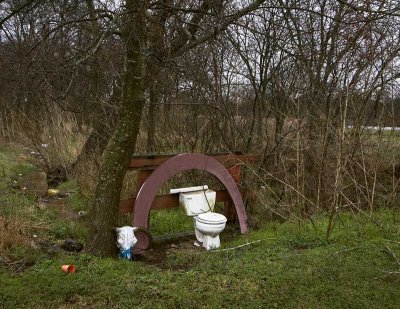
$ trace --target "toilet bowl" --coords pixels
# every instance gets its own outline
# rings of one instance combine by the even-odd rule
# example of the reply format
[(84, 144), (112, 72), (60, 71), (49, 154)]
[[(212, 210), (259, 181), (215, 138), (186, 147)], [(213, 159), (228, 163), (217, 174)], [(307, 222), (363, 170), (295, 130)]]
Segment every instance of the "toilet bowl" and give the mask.
[(212, 190), (209, 190), (207, 186), (198, 187), (174, 189), (169, 192), (180, 193), (179, 200), (181, 206), (187, 215), (193, 218), (193, 221), (195, 229), (196, 240), (194, 245), (198, 246), (202, 246), (207, 250), (215, 249), (220, 247), (220, 241), (219, 234), (225, 229), (227, 218), (221, 214), (213, 212), (216, 198), (216, 192)]
[(206, 212), (208, 213), (199, 214), (196, 219), (195, 224), (195, 230), (197, 241), (202, 242), (202, 246), (207, 250), (216, 249), (220, 247), (220, 240), (219, 236), (221, 232), (225, 229), (227, 218), (223, 215), (218, 213), (210, 212)]

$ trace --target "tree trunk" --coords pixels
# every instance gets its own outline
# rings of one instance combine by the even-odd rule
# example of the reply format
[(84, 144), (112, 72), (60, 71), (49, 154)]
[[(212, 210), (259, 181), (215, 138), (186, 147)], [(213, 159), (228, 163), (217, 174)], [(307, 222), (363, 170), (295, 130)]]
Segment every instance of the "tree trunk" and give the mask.
[(137, 137), (139, 131), (142, 112), (145, 100), (144, 73), (145, 66), (142, 51), (144, 47), (144, 15), (141, 11), (143, 6), (142, 1), (126, 0), (127, 13), (126, 18), (126, 27), (122, 35), (126, 48), (125, 67), (123, 79), (123, 90), (121, 104), (115, 130), (106, 148), (102, 165), (100, 171), (91, 210), (91, 227), (88, 242), (89, 252), (103, 256), (111, 256), (116, 254), (115, 235), (110, 227), (115, 227), (117, 223), (121, 186), (131, 157), (135, 149)]

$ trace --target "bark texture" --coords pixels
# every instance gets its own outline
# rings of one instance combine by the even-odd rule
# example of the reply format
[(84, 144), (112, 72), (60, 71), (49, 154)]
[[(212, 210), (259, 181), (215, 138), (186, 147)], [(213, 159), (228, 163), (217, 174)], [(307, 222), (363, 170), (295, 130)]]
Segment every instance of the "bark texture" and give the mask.
[(117, 223), (120, 192), (128, 164), (135, 149), (145, 97), (144, 78), (145, 74), (144, 57), (142, 53), (145, 41), (144, 36), (143, 1), (129, 0), (126, 3), (127, 14), (126, 27), (123, 34), (123, 38), (126, 49), (125, 67), (123, 79), (123, 91), (118, 120), (115, 130), (106, 148), (102, 165), (100, 170), (91, 212), (91, 230), (88, 243), (90, 252), (103, 256), (108, 256), (116, 254), (115, 235), (111, 227), (115, 227)]

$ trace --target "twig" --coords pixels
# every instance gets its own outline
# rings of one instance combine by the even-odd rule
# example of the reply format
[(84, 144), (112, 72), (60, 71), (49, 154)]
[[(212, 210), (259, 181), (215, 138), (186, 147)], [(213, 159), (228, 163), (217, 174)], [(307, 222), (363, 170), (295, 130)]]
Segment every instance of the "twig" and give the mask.
[[(386, 275), (383, 276), (392, 275), (400, 275), (400, 260), (398, 256), (386, 245), (384, 245), (387, 251), (394, 259), (399, 266), (399, 270), (397, 271), (389, 271), (379, 270)], [(378, 279), (380, 277), (378, 277), (374, 279)]]
[(394, 275), (400, 274), (400, 271), (381, 271), (386, 274), (391, 275), (396, 274)]
[(399, 266), (400, 268), (400, 260), (398, 256), (386, 245), (384, 245), (387, 250), (395, 260), (396, 262)]
[(384, 278), (390, 275), (397, 275), (399, 274), (400, 276), (400, 271), (387, 271), (379, 270), (380, 272), (384, 274), (385, 275), (377, 276), (379, 277), (374, 277), (374, 281), (375, 280), (379, 279)]
[(400, 244), (400, 242), (398, 241), (387, 239), (383, 239), (386, 241), (393, 242), (399, 244)]
[[(213, 252), (220, 252), (225, 251), (232, 250), (240, 248), (254, 244), (260, 242), (265, 239), (259, 239), (261, 240), (257, 240), (252, 242), (248, 242), (244, 244), (234, 247), (222, 249), (216, 250), (210, 250)], [(271, 239), (277, 239), (275, 238), (268, 238)]]
[(329, 255), (329, 256), (333, 256), (338, 254), (351, 251), (356, 250), (360, 248), (361, 248), (361, 246), (357, 246), (355, 247), (342, 250), (340, 250)]

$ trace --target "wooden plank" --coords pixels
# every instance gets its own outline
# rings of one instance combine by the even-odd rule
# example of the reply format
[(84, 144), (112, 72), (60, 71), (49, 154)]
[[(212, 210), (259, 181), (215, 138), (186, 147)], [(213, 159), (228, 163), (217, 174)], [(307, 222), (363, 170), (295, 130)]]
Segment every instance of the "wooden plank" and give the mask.
[[(175, 207), (179, 206), (179, 194), (175, 194), (171, 195), (162, 195), (156, 196), (156, 197), (153, 202), (151, 208), (152, 210), (159, 209), (175, 208)], [(122, 213), (129, 213), (133, 211), (134, 204), (136, 197), (132, 197), (134, 198), (123, 199), (120, 201), (120, 205), (119, 210)]]
[[(155, 168), (176, 155), (176, 154), (172, 155), (161, 155), (139, 156), (133, 156), (129, 166), (130, 169), (149, 168)], [(257, 161), (258, 156), (254, 155), (244, 155), (240, 153), (235, 154), (227, 153), (222, 153), (218, 154), (205, 154), (212, 157), (219, 161), (226, 166), (232, 166), (243, 163), (252, 163)]]
[(143, 184), (148, 177), (149, 176), (150, 176), (153, 171), (153, 170), (146, 169), (142, 169), (141, 171), (140, 169), (137, 179), (137, 191), (138, 193), (140, 189)]
[[(167, 195), (160, 195), (155, 198), (152, 204), (151, 210), (164, 209), (174, 208), (179, 207), (179, 194), (169, 194)], [(122, 199), (120, 202), (119, 211), (122, 213), (128, 213), (133, 212), (133, 209), (136, 197), (126, 199)], [(226, 190), (216, 190), (216, 202), (225, 202), (230, 201), (230, 196)], [(241, 190), (242, 197), (246, 190)]]
[(236, 184), (240, 184), (241, 176), (241, 165), (236, 165), (229, 168), (228, 167), (228, 171), (232, 176)]

